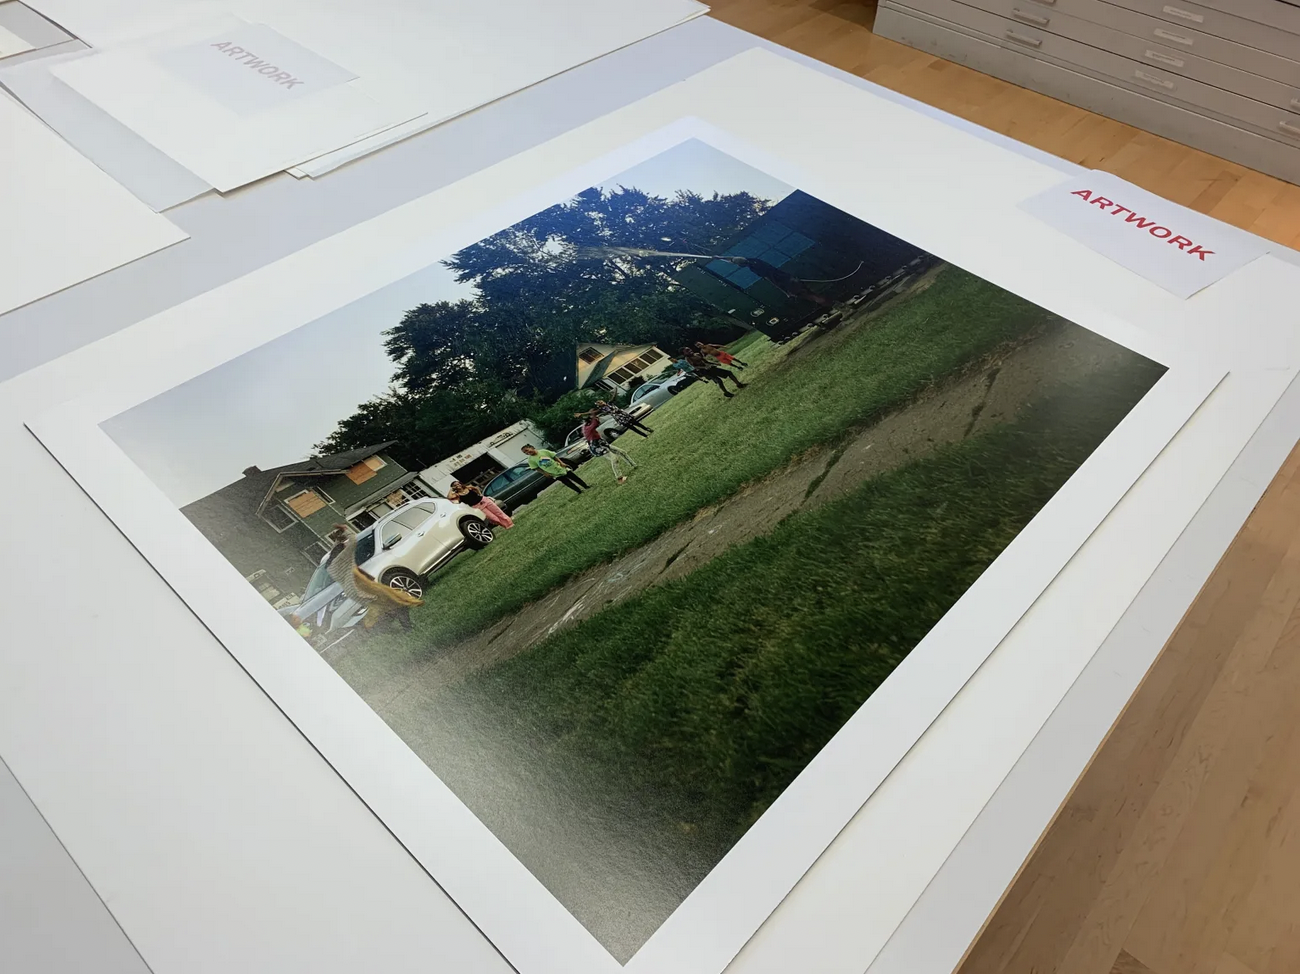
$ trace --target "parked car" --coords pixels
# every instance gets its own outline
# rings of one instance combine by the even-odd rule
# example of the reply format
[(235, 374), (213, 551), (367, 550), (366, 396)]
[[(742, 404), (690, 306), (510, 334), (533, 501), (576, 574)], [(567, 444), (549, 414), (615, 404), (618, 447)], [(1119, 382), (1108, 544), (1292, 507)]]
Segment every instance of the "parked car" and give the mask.
[[(584, 462), (592, 456), (587, 445), (581, 424), (567, 435), (564, 446), (556, 452), (558, 456), (575, 465)], [(618, 438), (626, 430), (612, 418), (605, 418), (599, 426), (605, 439), (611, 441)]]
[(484, 548), (495, 539), (491, 526), (477, 509), (440, 498), (424, 498), (407, 504), (388, 514), (358, 535), (355, 556), (358, 565), (364, 573), (385, 585), (402, 590), (417, 598), (423, 598), (429, 576), (462, 551)]
[(637, 419), (641, 419), (660, 406), (669, 401), (696, 380), (697, 376), (687, 372), (677, 372), (670, 376), (645, 383), (636, 389), (631, 398), (627, 411)]
[(539, 471), (530, 469), (527, 463), (521, 463), (504, 471), (495, 478), (483, 489), (483, 493), (492, 498), (505, 512), (510, 513), (534, 499), (551, 483), (550, 478)]
[(321, 560), (311, 577), (299, 603), (285, 607), (278, 612), (297, 630), (301, 630), (308, 641), (321, 648), (355, 627), (363, 620), (367, 611), (366, 607), (345, 596), (340, 586), (331, 578), (326, 569), (327, 556)]

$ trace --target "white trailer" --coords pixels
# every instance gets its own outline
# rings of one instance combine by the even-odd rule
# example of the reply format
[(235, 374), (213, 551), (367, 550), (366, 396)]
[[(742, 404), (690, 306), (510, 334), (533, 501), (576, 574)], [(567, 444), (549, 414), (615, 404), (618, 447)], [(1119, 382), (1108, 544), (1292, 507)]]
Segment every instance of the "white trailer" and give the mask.
[(529, 444), (540, 447), (546, 446), (545, 436), (530, 422), (523, 420), (421, 471), (419, 478), (430, 491), (445, 497), (454, 479), (482, 487), (503, 471), (526, 460), (522, 447)]

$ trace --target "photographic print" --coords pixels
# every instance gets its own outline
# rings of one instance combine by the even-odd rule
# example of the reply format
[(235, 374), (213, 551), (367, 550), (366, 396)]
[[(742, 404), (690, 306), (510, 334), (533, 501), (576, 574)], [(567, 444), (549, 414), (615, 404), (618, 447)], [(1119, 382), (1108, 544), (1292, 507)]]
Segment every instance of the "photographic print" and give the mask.
[(613, 957), (624, 963), (637, 952), (1155, 385), (1166, 368), (697, 140), (689, 140), (106, 421), (103, 430), (281, 617), (374, 711)]

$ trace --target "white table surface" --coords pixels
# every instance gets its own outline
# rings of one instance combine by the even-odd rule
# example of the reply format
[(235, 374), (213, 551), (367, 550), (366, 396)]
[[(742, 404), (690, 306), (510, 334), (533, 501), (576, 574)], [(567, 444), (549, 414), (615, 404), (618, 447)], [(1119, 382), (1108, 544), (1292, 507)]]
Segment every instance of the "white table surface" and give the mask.
[[(509, 968), (158, 578), (119, 536), (100, 543), (120, 549), (113, 572), (125, 572), (150, 624), (174, 628), (177, 652), (204, 657), (213, 679), (198, 707), (208, 712), (216, 700), (231, 719), (226, 737), (190, 764), (170, 754), (158, 778), (142, 782), (139, 755), (105, 745), (94, 788), (152, 789), (173, 814), (190, 806), (197, 821), (229, 823), (212, 831), (184, 905), (168, 913), (179, 957), (193, 944), (190, 962), (156, 967), (156, 974), (224, 970), (218, 948), (244, 960), (243, 971), (294, 972), (416, 971), (506, 972)], [(314, 181), (280, 175), (225, 197), (208, 196), (167, 211), (191, 240), (0, 318), (0, 380), (7, 379), (655, 91), (747, 48), (775, 46), (704, 18), (594, 62)], [(1291, 390), (1181, 540), (879, 956), (833, 974), (946, 972), (960, 956), (1152, 659), (1127, 651), (1126, 634), (1172, 628), (1291, 444), (1287, 431), (1300, 423), (1300, 390)], [(111, 916), (114, 888), (92, 889), (8, 770), (0, 764), (0, 961), (18, 959), (14, 972), (141, 972), (149, 969)], [(179, 854), (195, 839), (184, 821), (153, 821), (149, 794), (141, 794), (139, 831), (102, 837), (118, 854), (117, 883), (147, 884), (153, 856)], [(92, 612), (48, 621), (50, 640), (79, 640), (110, 654), (116, 635), (95, 632)], [(779, 932), (775, 942), (802, 944), (804, 969), (816, 971), (821, 930)], [(1073, 175), (1079, 168), (990, 133), (986, 137)], [(290, 883), (258, 884), (261, 869), (303, 869)], [(159, 720), (186, 721), (185, 700), (158, 705)], [(42, 487), (74, 495), (78, 489), (55, 469)], [(748, 949), (734, 966), (737, 971), (767, 969)], [(32, 561), (6, 557), (4, 572), (31, 571)], [(877, 91), (865, 82), (819, 64), (821, 70)], [(294, 816), (303, 806), (313, 809), (310, 829)], [(840, 944), (827, 955), (853, 956), (852, 944)], [(95, 566), (81, 566), (77, 577), (93, 580)], [(160, 910), (177, 897), (158, 889)], [(78, 747), (72, 733), (54, 746)], [(104, 686), (105, 695), (130, 689)]]

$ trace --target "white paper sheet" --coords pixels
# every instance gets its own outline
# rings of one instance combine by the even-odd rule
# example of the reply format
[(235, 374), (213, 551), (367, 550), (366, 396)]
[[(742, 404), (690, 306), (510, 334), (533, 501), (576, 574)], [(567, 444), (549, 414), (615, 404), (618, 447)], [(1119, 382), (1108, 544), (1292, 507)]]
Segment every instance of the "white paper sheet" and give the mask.
[(593, 59), (706, 13), (708, 8), (695, 0), (571, 0), (561, 5), (522, 0), (502, 0), (490, 5), (465, 5), (454, 0), (378, 0), (362, 6), (347, 0), (231, 0), (233, 9), (243, 16), (267, 22), (306, 46), (357, 71), (362, 88), (382, 96), (400, 91), (418, 100), (427, 115), (322, 156), (298, 167), (311, 176), (319, 176), (348, 162)]
[(529, 0), (499, 0), (489, 5), (467, 5), (456, 0), (374, 0), (360, 5), (351, 0), (232, 0), (184, 3), (175, 8), (166, 0), (107, 0), (113, 15), (106, 13), (100, 0), (32, 0), (32, 5), (97, 47), (188, 23), (217, 8), (266, 26), (359, 76), (353, 86), (386, 103), (410, 98), (417, 111), (364, 137), (354, 137), (318, 153), (300, 169), (315, 177), (357, 158), (598, 57), (708, 12), (697, 0), (572, 0), (560, 5)]
[(0, 314), (186, 239), (188, 234), (155, 213), (81, 155), (7, 94), (0, 98), (0, 144), (3, 148), (4, 177), (0, 184)]
[(1164, 199), (1106, 172), (1092, 171), (1083, 176), (1074, 177), (1021, 203), (1023, 210), (1124, 267), (1181, 298), (1188, 298), (1266, 253), (1271, 248), (1265, 240)]
[(0, 59), (6, 58), (36, 49), (34, 45), (6, 28), (0, 24)]
[(399, 96), (377, 98), (354, 83), (339, 85), (242, 117), (166, 68), (157, 55), (244, 30), (247, 22), (230, 16), (194, 24), (53, 68), (54, 75), (157, 148), (221, 192), (231, 190), (410, 119), (420, 112)]
[(0, 83), (82, 154), (158, 213), (210, 191), (212, 187), (140, 137), (51, 74), (50, 67), (89, 56), (93, 52), (83, 49), (72, 53), (46, 57), (0, 71)]
[(194, 21), (219, 15), (227, 11), (228, 4), (223, 0), (24, 0), (26, 4), (67, 31), (93, 47), (103, 48), (174, 28)]
[(228, 31), (193, 44), (160, 52), (156, 57), (169, 71), (239, 115), (255, 114), (354, 80), (356, 75), (302, 47), (265, 25), (250, 24), (233, 31)]

